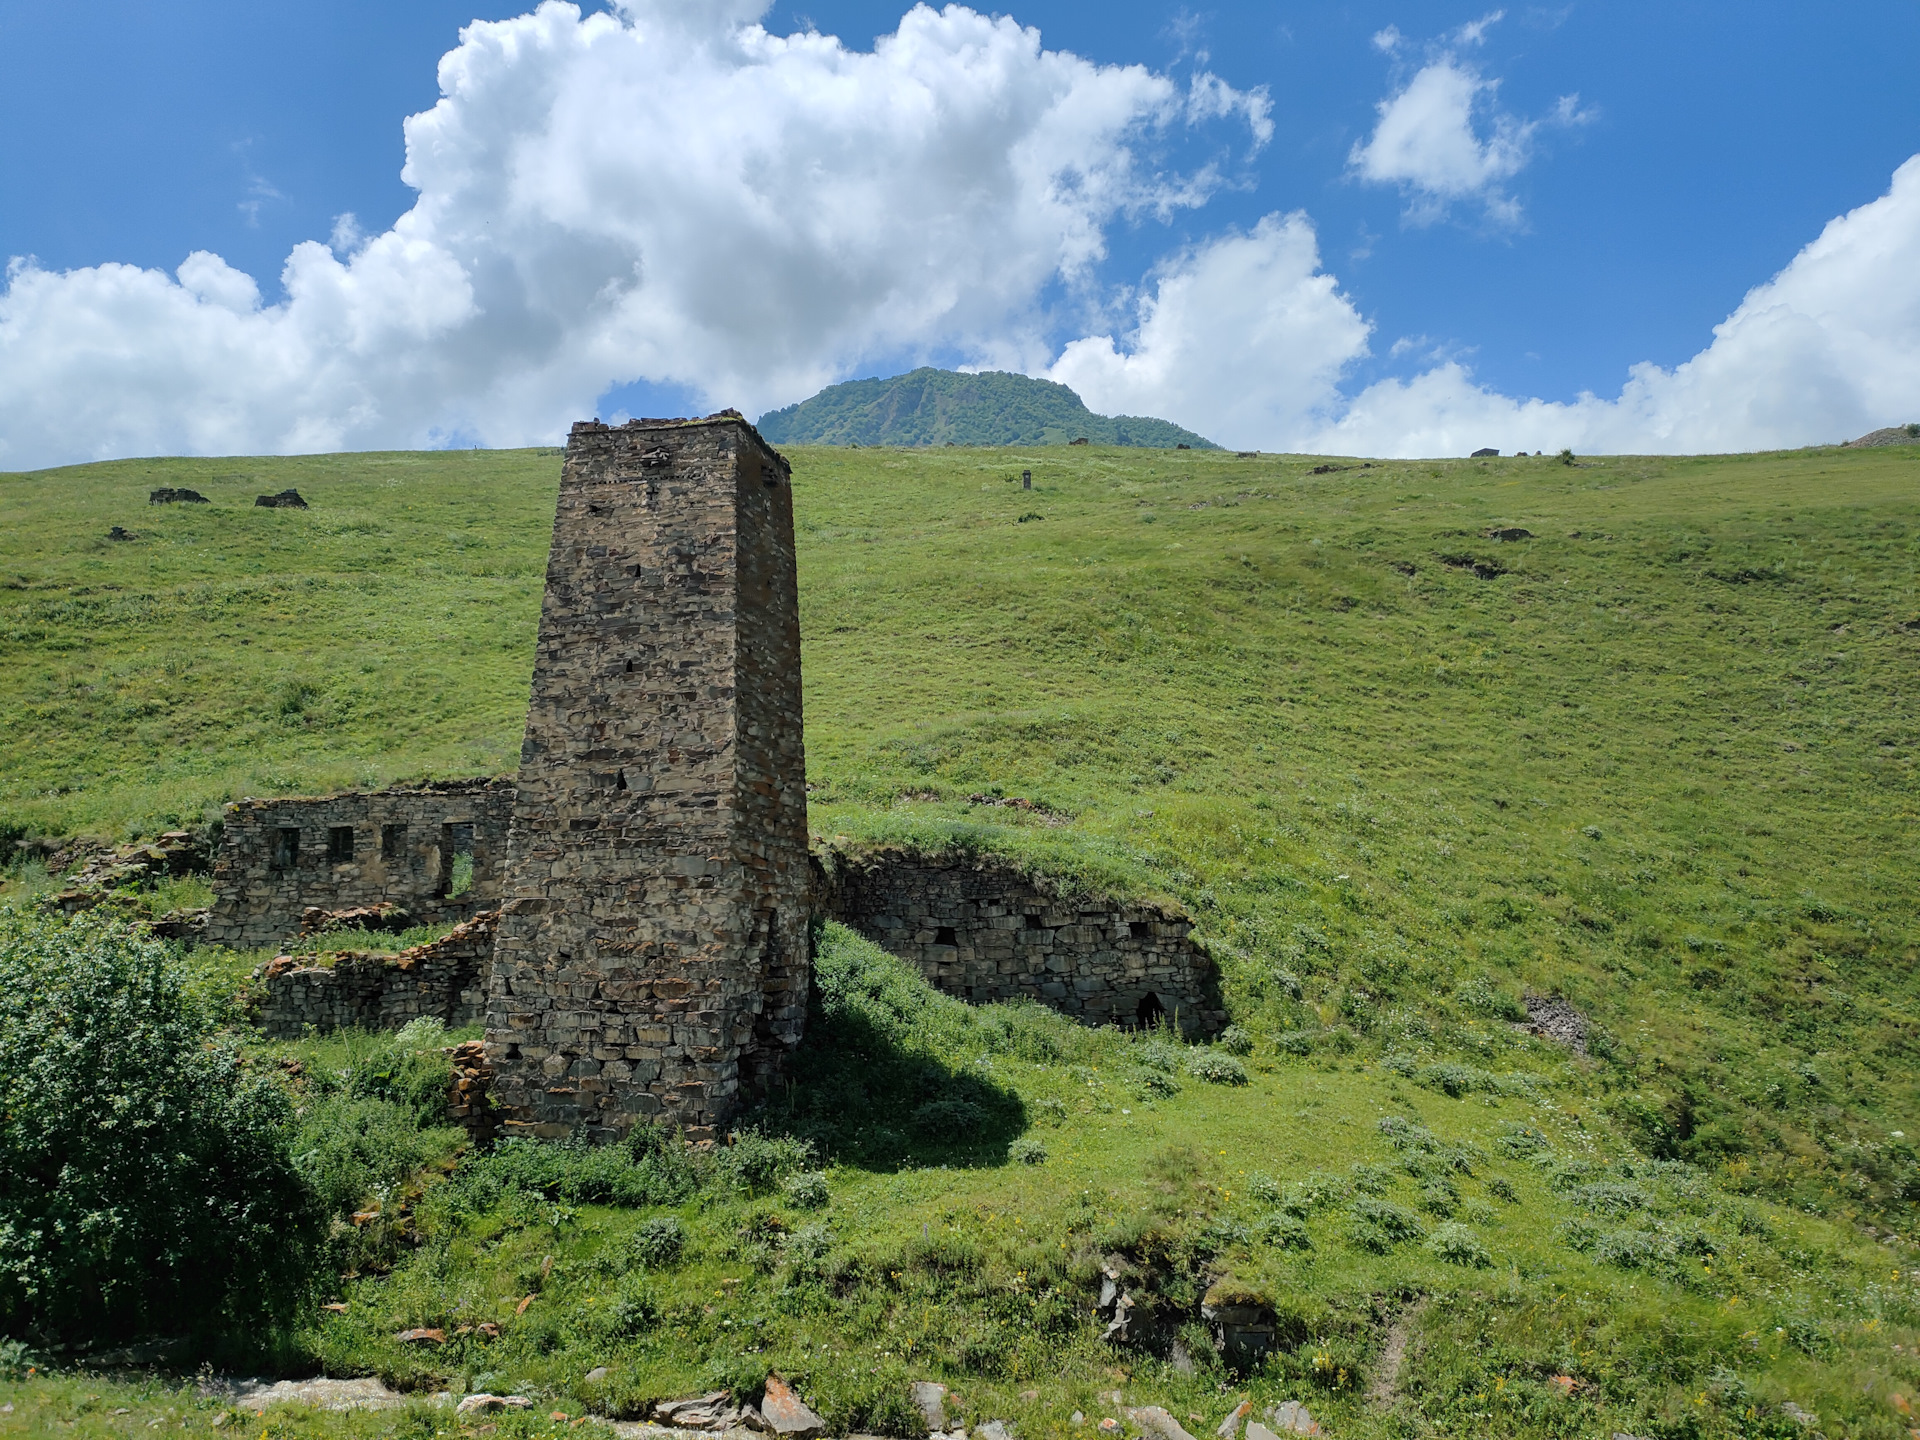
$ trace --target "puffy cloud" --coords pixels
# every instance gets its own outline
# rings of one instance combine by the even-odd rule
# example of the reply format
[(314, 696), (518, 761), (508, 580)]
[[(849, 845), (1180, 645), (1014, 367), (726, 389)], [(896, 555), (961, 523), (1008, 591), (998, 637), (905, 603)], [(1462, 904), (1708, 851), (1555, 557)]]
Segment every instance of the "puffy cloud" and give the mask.
[[(1490, 225), (1508, 228), (1521, 224), (1521, 207), (1502, 187), (1530, 162), (1541, 124), (1570, 125), (1585, 122), (1592, 114), (1579, 108), (1577, 96), (1562, 97), (1545, 121), (1524, 121), (1498, 110), (1493, 102), (1499, 85), (1458, 56), (1457, 48), (1481, 43), (1487, 30), (1504, 12), (1495, 12), (1460, 29), (1402, 88), (1377, 104), (1378, 120), (1370, 139), (1354, 144), (1348, 160), (1353, 174), (1366, 181), (1398, 185), (1407, 199), (1406, 221), (1424, 226), (1445, 216), (1456, 201), (1480, 201)], [(1376, 47), (1393, 54), (1406, 44), (1399, 31), (1391, 26), (1374, 37)], [(1478, 115), (1484, 115), (1488, 132), (1483, 139)]]
[(1457, 454), (1482, 446), (1609, 453), (1688, 453), (1746, 451), (1838, 441), (1883, 425), (1920, 419), (1920, 158), (1918, 154), (1896, 170), (1887, 194), (1834, 220), (1778, 274), (1749, 293), (1701, 353), (1670, 371), (1647, 363), (1634, 367), (1617, 400), (1584, 395), (1569, 404), (1507, 397), (1475, 384), (1467, 368), (1450, 362), (1409, 380), (1388, 380), (1369, 386), (1324, 426), (1290, 436), (1290, 443), (1315, 451), (1403, 456)]
[(1344, 365), (1365, 353), (1369, 326), (1320, 266), (1315, 234), (1305, 215), (1268, 215), (1250, 232), (1217, 238), (1162, 265), (1123, 352), (1111, 334), (1071, 342), (1046, 375), (1075, 389), (1095, 411), (1168, 417), (1232, 448), (1274, 447), (1276, 437), (1299, 434), (1338, 399), (1336, 385)]
[(1304, 215), (1268, 216), (1251, 233), (1216, 239), (1161, 266), (1130, 334), (1090, 336), (1070, 343), (1046, 375), (1075, 387), (1095, 410), (1160, 415), (1237, 448), (1407, 457), (1466, 453), (1482, 447), (1593, 453), (1690, 453), (1781, 448), (1845, 439), (1885, 424), (1920, 420), (1920, 155), (1898, 168), (1887, 194), (1833, 221), (1777, 275), (1749, 293), (1702, 352), (1677, 368), (1637, 365), (1614, 400), (1587, 394), (1567, 403), (1505, 395), (1477, 383), (1467, 365), (1449, 358), (1408, 379), (1382, 379), (1348, 398), (1339, 382), (1367, 352), (1368, 324), (1319, 265), (1313, 232)]
[(440, 65), (440, 103), (406, 122), (406, 179), (419, 199), (391, 229), (368, 240), (346, 215), (327, 246), (303, 242), (285, 262), (283, 301), (262, 307), (252, 279), (199, 252), (172, 276), (115, 264), (55, 274), (16, 260), (0, 295), (0, 469), (127, 453), (273, 451), (422, 444), (455, 437), (502, 444), (552, 439), (610, 386), (637, 379), (679, 384), (750, 412), (805, 396), (871, 355), (1041, 351), (1040, 296), (1056, 282), (1084, 289), (1104, 252), (1110, 222), (1201, 204), (1221, 181), (1213, 171), (1170, 173), (1144, 158), (1172, 128), (1232, 121), (1260, 144), (1272, 133), (1266, 99), (1199, 74), (1186, 86), (1139, 66), (1103, 66), (1041, 46), (1039, 32), (962, 7), (914, 8), (867, 53), (818, 34), (775, 37), (756, 24), (765, 0), (628, 0), (616, 17), (549, 0), (528, 16), (471, 25)]

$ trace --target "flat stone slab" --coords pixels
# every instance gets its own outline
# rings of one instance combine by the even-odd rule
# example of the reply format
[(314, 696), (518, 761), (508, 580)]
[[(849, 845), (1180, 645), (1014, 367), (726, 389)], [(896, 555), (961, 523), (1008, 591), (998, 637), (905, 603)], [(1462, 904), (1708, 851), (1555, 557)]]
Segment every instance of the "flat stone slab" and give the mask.
[(238, 1380), (232, 1383), (231, 1402), (238, 1407), (257, 1411), (276, 1404), (300, 1404), (327, 1411), (378, 1410), (401, 1408), (413, 1397), (392, 1390), (375, 1377), (352, 1379), (317, 1378), (297, 1381)]

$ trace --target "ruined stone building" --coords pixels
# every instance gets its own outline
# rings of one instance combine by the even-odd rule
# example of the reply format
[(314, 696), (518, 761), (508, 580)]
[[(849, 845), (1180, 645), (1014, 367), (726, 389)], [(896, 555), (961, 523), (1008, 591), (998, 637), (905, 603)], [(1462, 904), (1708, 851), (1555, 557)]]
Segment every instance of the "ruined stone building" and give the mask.
[(643, 1118), (666, 1117), (697, 1132), (725, 1117), (742, 1091), (771, 1078), (802, 1034), (808, 985), (808, 869), (797, 589), (789, 465), (747, 422), (730, 412), (702, 420), (575, 424), (566, 451), (546, 584), (488, 1005), (488, 1054), (507, 1133), (613, 1137)]
[[(939, 857), (896, 851), (827, 857), (816, 886), (808, 851), (792, 496), (788, 464), (736, 413), (695, 420), (576, 424), (564, 457), (518, 781), (470, 782), (315, 799), (245, 801), (228, 809), (208, 939), (237, 947), (278, 944), (300, 930), (303, 911), (399, 903), (418, 921), (472, 921), (442, 941), (390, 956), (358, 953), (324, 964), (282, 957), (266, 968), (262, 1024), (274, 1035), (351, 1025), (391, 1027), (425, 1015), (470, 1024), (483, 994), (493, 1101), (506, 1134), (616, 1138), (641, 1121), (662, 1120), (701, 1136), (776, 1075), (802, 1034), (809, 990), (809, 911), (835, 916), (918, 966), (937, 987), (977, 1002), (1029, 997), (1094, 1024), (1177, 1023), (1190, 1034), (1213, 1034), (1225, 1021), (1213, 968), (1182, 914), (1153, 905), (1073, 893), (992, 857)], [(471, 1053), (464, 1090), (483, 1084), (483, 1065)]]
[(827, 853), (815, 896), (816, 907), (915, 965), (935, 987), (977, 1005), (1028, 998), (1094, 1025), (1166, 1025), (1192, 1037), (1214, 1035), (1228, 1022), (1213, 962), (1191, 939), (1192, 922), (1185, 914), (1152, 903), (1074, 891), (1028, 872), (1008, 858), (992, 855), (934, 855), (889, 849), (863, 853)]
[(217, 899), (208, 918), (205, 940), (240, 950), (281, 945), (301, 933), (303, 911), (312, 906), (331, 911), (390, 904), (402, 907), (417, 925), (463, 922), (497, 905), (515, 787), (510, 781), (473, 780), (371, 792), (242, 801), (227, 805), (213, 879)]

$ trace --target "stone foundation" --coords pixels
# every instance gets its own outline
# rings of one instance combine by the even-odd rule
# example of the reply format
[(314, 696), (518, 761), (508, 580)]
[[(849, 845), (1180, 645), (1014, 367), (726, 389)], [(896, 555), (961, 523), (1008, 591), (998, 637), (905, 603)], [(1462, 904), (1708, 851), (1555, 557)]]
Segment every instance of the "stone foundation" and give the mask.
[[(228, 805), (212, 880), (217, 899), (207, 923), (204, 941), (239, 950), (279, 946), (300, 934), (306, 910), (341, 911), (390, 904), (403, 908), (417, 925), (459, 923), (500, 904), (500, 874), (514, 799), (513, 782), (476, 780), (373, 792), (241, 801)], [(451, 894), (460, 856), (471, 857), (472, 883), (462, 894)]]
[(486, 986), (497, 929), (497, 913), (489, 912), (457, 927), (442, 939), (393, 954), (341, 952), (329, 957), (331, 965), (303, 965), (293, 956), (278, 956), (265, 971), (266, 996), (257, 1021), (268, 1038), (289, 1039), (301, 1037), (309, 1026), (322, 1033), (344, 1028), (393, 1031), (422, 1016), (437, 1018), (450, 1028), (479, 1023), (484, 1018)]
[(975, 1003), (1030, 998), (1091, 1024), (1175, 1023), (1190, 1036), (1212, 1036), (1228, 1023), (1213, 962), (1190, 938), (1191, 920), (1177, 911), (1108, 897), (1067, 895), (1049, 880), (1029, 876), (1009, 860), (990, 856), (956, 858), (885, 849), (862, 855), (827, 855), (816, 893), (816, 908), (919, 967), (937, 989)]

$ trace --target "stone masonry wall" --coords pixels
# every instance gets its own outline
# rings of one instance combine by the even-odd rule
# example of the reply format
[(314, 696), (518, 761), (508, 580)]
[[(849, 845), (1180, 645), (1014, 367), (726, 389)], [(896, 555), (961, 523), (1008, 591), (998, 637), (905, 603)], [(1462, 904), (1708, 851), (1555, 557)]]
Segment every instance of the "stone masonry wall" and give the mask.
[(801, 1033), (809, 971), (806, 932), (808, 891), (797, 603), (789, 466), (744, 420), (728, 412), (703, 420), (576, 424), (569, 439), (556, 513), (488, 1009), (487, 1058), (494, 1068), (493, 1093), (506, 1134), (614, 1138), (643, 1118), (666, 1117), (699, 1135), (726, 1116), (746, 1089), (771, 1080)]
[[(306, 907), (338, 910), (391, 903), (404, 907), (418, 924), (458, 923), (499, 904), (501, 870), (514, 796), (513, 782), (481, 780), (313, 798), (248, 799), (228, 805), (212, 882), (217, 897), (204, 934), (207, 942), (242, 949), (274, 947), (298, 935)], [(472, 887), (457, 897), (448, 894), (457, 853), (473, 855)]]
[(437, 1018), (451, 1028), (479, 1022), (484, 1014), (487, 979), (496, 934), (497, 913), (485, 912), (436, 941), (393, 954), (342, 952), (330, 957), (331, 965), (301, 965), (293, 956), (280, 956), (267, 966), (264, 978), (266, 994), (257, 1022), (270, 1039), (299, 1038), (309, 1025), (322, 1033), (348, 1027), (393, 1031), (422, 1016)]
[(1173, 910), (1110, 898), (1064, 895), (1046, 880), (1030, 878), (1008, 861), (989, 856), (961, 859), (889, 849), (864, 855), (829, 854), (816, 897), (820, 910), (917, 966), (940, 990), (978, 1004), (1027, 997), (1092, 1024), (1176, 1023), (1189, 1035), (1211, 1036), (1228, 1022), (1211, 959), (1190, 940), (1191, 921)]

